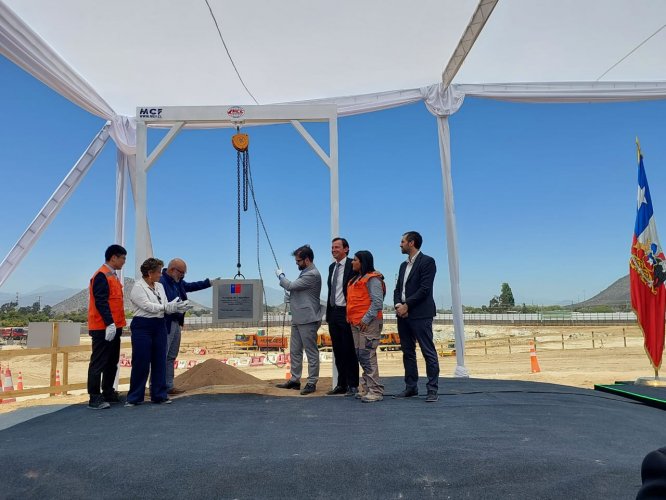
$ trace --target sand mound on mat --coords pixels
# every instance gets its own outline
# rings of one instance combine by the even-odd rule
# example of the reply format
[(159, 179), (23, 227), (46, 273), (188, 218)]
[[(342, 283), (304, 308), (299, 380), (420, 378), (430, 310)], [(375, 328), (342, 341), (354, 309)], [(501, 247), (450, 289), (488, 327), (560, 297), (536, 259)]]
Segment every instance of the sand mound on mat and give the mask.
[(174, 383), (175, 387), (186, 390), (198, 389), (203, 387), (225, 385), (246, 385), (265, 384), (265, 382), (232, 366), (226, 364), (216, 359), (209, 359), (195, 366), (175, 378)]

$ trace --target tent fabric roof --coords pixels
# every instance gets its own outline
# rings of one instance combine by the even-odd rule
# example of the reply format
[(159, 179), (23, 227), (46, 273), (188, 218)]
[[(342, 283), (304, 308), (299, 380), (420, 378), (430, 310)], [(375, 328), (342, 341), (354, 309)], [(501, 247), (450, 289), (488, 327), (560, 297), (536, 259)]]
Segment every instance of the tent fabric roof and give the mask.
[[(416, 4), (399, 0), (331, 1), (206, 0), (197, 2), (164, 2), (160, 0), (90, 2), (83, 0), (30, 0), (0, 0), (60, 57), (117, 115), (134, 116), (136, 106), (186, 106), (240, 104), (271, 104), (373, 94), (426, 87), (441, 81), (441, 76), (477, 5), (475, 0), (427, 0)], [(645, 83), (666, 81), (666, 3), (661, 0), (500, 0), (453, 82), (457, 85), (501, 83), (551, 84), (609, 82)], [(10, 48), (0, 44), (1, 51), (13, 60)]]

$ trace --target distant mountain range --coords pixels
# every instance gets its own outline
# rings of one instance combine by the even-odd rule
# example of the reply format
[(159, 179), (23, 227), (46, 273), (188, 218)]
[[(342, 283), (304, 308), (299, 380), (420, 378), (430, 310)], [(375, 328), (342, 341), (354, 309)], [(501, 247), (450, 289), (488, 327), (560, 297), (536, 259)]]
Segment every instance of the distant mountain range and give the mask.
[[(46, 285), (27, 293), (18, 295), (18, 301), (19, 307), (31, 306), (36, 302), (40, 302), (42, 307), (48, 305), (52, 306), (70, 297), (78, 291), (77, 289), (53, 285)], [(0, 304), (16, 301), (17, 295), (15, 294), (0, 292)]]
[[(52, 311), (57, 314), (73, 312), (88, 309), (89, 299), (89, 292), (87, 288), (52, 306)], [(129, 297), (135, 282), (134, 279), (125, 277), (124, 280), (124, 306), (126, 310), (131, 309), (132, 307)], [(210, 311), (210, 308), (191, 300), (190, 303), (194, 306), (194, 310)]]
[(629, 274), (617, 280), (608, 287), (596, 295), (589, 299), (574, 305), (571, 307), (578, 307), (582, 308), (602, 305), (615, 306), (624, 306), (630, 303), (630, 289)]
[[(40, 302), (42, 307), (49, 304), (56, 313), (72, 312), (88, 308), (88, 288), (80, 291), (76, 289), (51, 285), (47, 285), (25, 294), (19, 294), (19, 307), (30, 306), (36, 302)], [(581, 308), (603, 305), (616, 306), (622, 306), (630, 303), (629, 274), (617, 280), (608, 287), (589, 299), (571, 306)], [(209, 311), (212, 304), (212, 289), (191, 293), (191, 300), (195, 306), (195, 309)], [(267, 305), (274, 306), (282, 304), (284, 300), (284, 294), (283, 290), (265, 286), (266, 299)], [(125, 278), (125, 307), (130, 308), (128, 301), (129, 294), (134, 284), (134, 280), (130, 278)], [(2, 304), (16, 300), (16, 294), (0, 292), (0, 304)]]
[[(52, 306), (52, 310), (57, 314), (73, 312), (81, 310), (87, 310), (88, 306), (89, 296), (88, 288), (72, 294), (65, 299)], [(195, 298), (208, 304), (212, 304), (212, 288), (188, 294), (195, 311), (200, 310), (210, 312), (211, 308), (210, 305), (204, 305), (192, 299)], [(268, 305), (276, 305), (283, 302), (284, 296), (284, 292), (269, 287), (265, 287)], [(132, 308), (129, 298), (131, 290), (134, 285), (135, 280), (131, 278), (124, 278), (124, 288), (125, 310)]]

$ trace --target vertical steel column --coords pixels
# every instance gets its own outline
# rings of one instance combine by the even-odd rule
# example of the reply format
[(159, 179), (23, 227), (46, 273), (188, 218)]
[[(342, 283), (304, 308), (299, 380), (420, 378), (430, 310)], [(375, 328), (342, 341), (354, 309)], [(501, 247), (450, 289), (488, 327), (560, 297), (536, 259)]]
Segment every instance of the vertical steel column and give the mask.
[(147, 211), (147, 174), (146, 170), (147, 158), (147, 125), (141, 121), (137, 121), (136, 165), (134, 178), (135, 224), (135, 279), (141, 279), (140, 266), (148, 256)]
[(339, 235), (339, 176), (338, 153), (338, 141), (337, 114), (329, 119), (329, 156), (331, 202), (331, 239)]

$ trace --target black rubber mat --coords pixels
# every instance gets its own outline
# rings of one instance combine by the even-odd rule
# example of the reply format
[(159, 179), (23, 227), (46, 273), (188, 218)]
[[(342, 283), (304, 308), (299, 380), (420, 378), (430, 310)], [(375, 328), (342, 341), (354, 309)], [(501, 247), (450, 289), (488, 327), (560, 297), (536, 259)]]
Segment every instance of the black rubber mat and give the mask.
[[(180, 397), (170, 405), (114, 406), (111, 410), (93, 411), (80, 404), (34, 418), (0, 431), (3, 465), (0, 472), (0, 497), (5, 498), (345, 498), (471, 498), (475, 499), (596, 498), (634, 498), (640, 486), (640, 461), (650, 451), (666, 443), (663, 411), (597, 391), (538, 383), (473, 379), (440, 379), (440, 401), (426, 404), (424, 396), (367, 404), (345, 397), (274, 397), (244, 394), (208, 394)], [(401, 379), (384, 379), (388, 394), (402, 390)]]
[(644, 385), (636, 385), (630, 382), (616, 382), (615, 384), (605, 385), (594, 385), (595, 390), (606, 392), (631, 399), (656, 408), (666, 410), (666, 388), (646, 386)]

